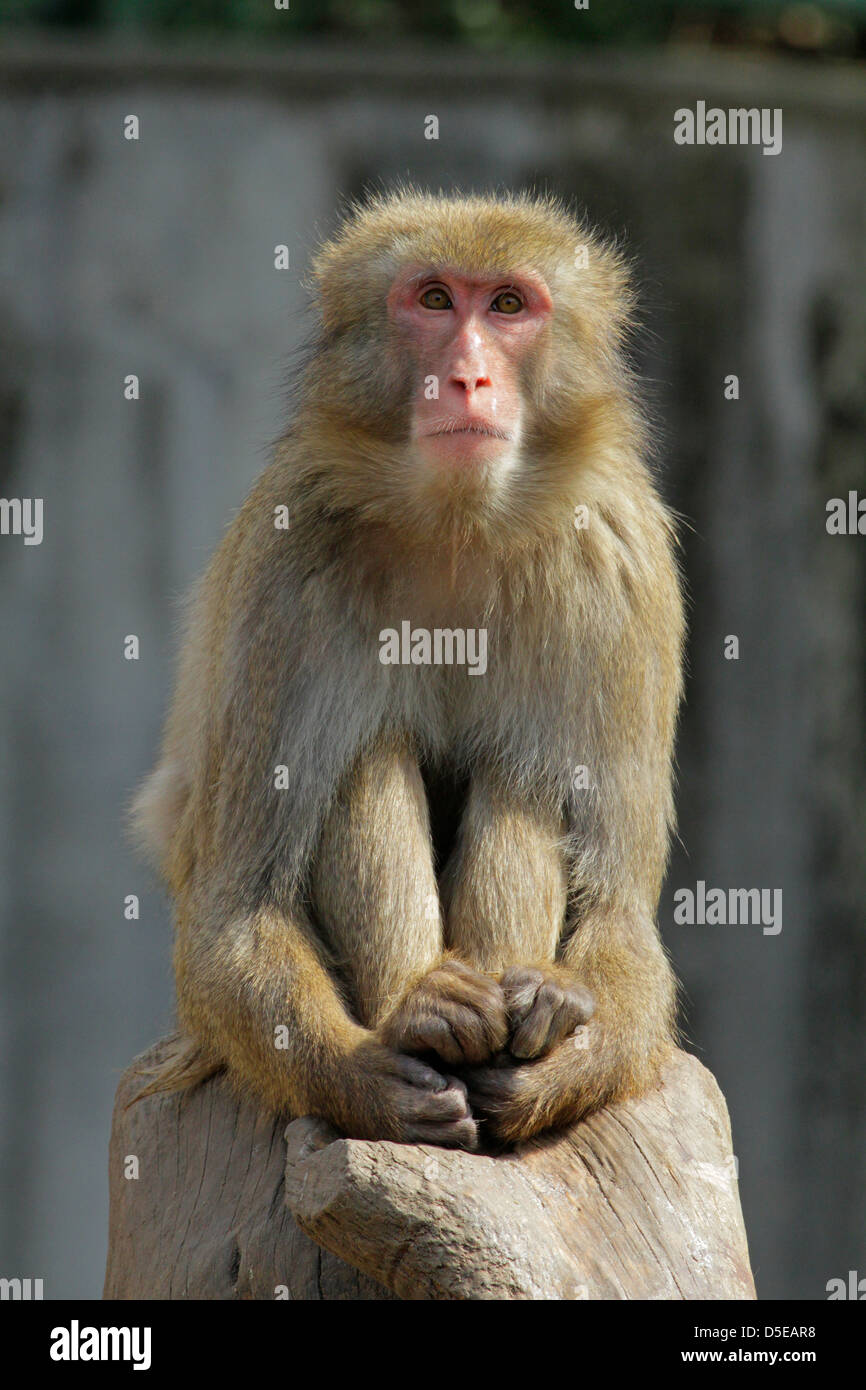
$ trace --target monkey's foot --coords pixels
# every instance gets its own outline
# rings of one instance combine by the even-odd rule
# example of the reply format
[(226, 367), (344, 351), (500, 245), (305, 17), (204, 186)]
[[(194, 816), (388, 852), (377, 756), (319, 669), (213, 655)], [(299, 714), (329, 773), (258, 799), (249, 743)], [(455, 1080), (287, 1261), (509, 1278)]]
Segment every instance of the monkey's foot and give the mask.
[(469, 1069), (461, 1073), (467, 1085), (473, 1114), (484, 1122), (484, 1133), (495, 1140), (512, 1143), (532, 1137), (548, 1129), (561, 1128), (604, 1105), (618, 1090), (615, 1080), (586, 1045), (585, 1030), (580, 1030), (576, 1036), (567, 1039), (545, 1057), (523, 1064), (514, 1062), (506, 1056), (499, 1057), (493, 1066)]
[(389, 1047), (408, 1052), (433, 1052), (450, 1065), (479, 1064), (504, 1048), (508, 1038), (508, 1024), (504, 994), (499, 984), (459, 961), (447, 960), (432, 970), (411, 989), (379, 1031)]
[(501, 978), (511, 1031), (509, 1050), (515, 1058), (530, 1059), (545, 1055), (592, 1017), (595, 1011), (595, 1000), (590, 990), (573, 979), (565, 970), (548, 967), (519, 966), (510, 968)]

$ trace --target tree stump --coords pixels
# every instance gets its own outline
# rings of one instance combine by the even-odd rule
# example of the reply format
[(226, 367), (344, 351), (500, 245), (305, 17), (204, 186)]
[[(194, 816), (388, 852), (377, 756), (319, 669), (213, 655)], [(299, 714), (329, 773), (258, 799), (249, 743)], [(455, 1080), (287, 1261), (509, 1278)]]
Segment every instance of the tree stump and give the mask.
[[(130, 1067), (117, 1090), (110, 1148), (110, 1224), (105, 1299), (405, 1299), (753, 1299), (755, 1295), (738, 1195), (726, 1105), (712, 1076), (691, 1055), (675, 1052), (655, 1092), (602, 1111), (566, 1131), (534, 1140), (498, 1156), (467, 1154), (439, 1148), (341, 1139), (325, 1122), (308, 1117), (288, 1124), (236, 1099), (219, 1076), (184, 1094), (156, 1094), (125, 1108), (142, 1083)], [(139, 1060), (150, 1062), (159, 1054), (159, 1044)]]

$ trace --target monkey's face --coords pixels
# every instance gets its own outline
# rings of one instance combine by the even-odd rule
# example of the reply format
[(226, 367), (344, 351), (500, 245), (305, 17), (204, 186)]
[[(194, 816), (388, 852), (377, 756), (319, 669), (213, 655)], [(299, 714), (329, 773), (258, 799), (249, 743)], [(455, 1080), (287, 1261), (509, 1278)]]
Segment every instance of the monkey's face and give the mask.
[(402, 193), (372, 201), (354, 211), (313, 262), (323, 334), (308, 380), (309, 451), (318, 491), (335, 508), (438, 544), (445, 535), (483, 536), (498, 544), (535, 539), (540, 528), (557, 528), (585, 496), (584, 462), (621, 453), (633, 428), (629, 378), (619, 351), (628, 318), (629, 298), (625, 268), (615, 252), (598, 241), (554, 201), (526, 197), (454, 199)]
[(428, 471), (433, 487), (472, 493), (498, 489), (517, 463), (524, 424), (522, 377), (552, 308), (551, 296), (541, 276), (524, 272), (501, 277), (469, 276), (438, 267), (401, 272), (388, 295), (388, 313), (395, 329), (405, 369), (412, 374), (409, 401), (410, 435), (414, 468)]

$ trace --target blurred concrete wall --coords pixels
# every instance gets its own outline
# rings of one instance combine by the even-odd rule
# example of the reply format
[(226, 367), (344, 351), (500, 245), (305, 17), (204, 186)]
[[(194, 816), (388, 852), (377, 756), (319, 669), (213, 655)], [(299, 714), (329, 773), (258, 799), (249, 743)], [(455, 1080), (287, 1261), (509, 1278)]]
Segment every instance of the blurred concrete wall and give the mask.
[[(683, 547), (692, 598), (689, 700), (680, 743), (680, 837), (661, 909), (661, 925), (683, 982), (687, 1036), (728, 1095), (758, 1289), (765, 1296), (823, 1298), (826, 1280), (866, 1266), (864, 718), (865, 538), (826, 535), (825, 500), (866, 484), (862, 436), (866, 416), (866, 90), (860, 73), (672, 54), (528, 65), (445, 54), (138, 55), (43, 45), (0, 53), (0, 259), (9, 272), (0, 289), (0, 496), (45, 498), (42, 546), (0, 536), (2, 1033), (3, 1228), (0, 1273), (45, 1278), (47, 1297), (99, 1295), (105, 1249), (107, 1132), (116, 1073), (171, 1021), (170, 934), (163, 895), (123, 842), (122, 806), (154, 757), (169, 685), (175, 605), (261, 466), (283, 419), (284, 368), (306, 329), (299, 280), (317, 233), (331, 227), (339, 200), (370, 182), (406, 177), (434, 187), (542, 184), (576, 197), (598, 223), (625, 235), (640, 271), (647, 324), (640, 351), (662, 431), (665, 491), (688, 520)], [(673, 111), (697, 101), (784, 109), (784, 152), (674, 145)], [(777, 937), (748, 926), (674, 926), (672, 893), (701, 879), (711, 886), (782, 888), (785, 920)], [(274, 244), (290, 246), (291, 271), (273, 270)], [(139, 374), (142, 400), (123, 400), (123, 377)], [(121, 138), (126, 114), (140, 116), (141, 140)], [(141, 920), (124, 920), (126, 894), (141, 895)], [(740, 661), (722, 659), (726, 634), (741, 638)], [(140, 636), (141, 660), (123, 660), (123, 638)], [(740, 376), (740, 400), (724, 400), (723, 377)], [(439, 141), (423, 138), (428, 114), (440, 118)]]

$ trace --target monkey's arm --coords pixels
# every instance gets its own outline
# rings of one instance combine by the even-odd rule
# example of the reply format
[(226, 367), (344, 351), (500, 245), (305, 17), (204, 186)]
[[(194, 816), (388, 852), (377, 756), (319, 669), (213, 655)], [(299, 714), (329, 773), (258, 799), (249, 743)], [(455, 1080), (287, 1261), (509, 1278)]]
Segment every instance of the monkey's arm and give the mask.
[(179, 916), (176, 961), (181, 1021), (209, 1055), (226, 1066), (230, 1079), (246, 1094), (255, 1094), (271, 1109), (295, 1114), (314, 1113), (330, 1120), (349, 1136), (474, 1147), (476, 1129), (469, 1115), (464, 1088), (445, 1079), (419, 1061), (393, 1051), (349, 1016), (317, 948), (311, 928), (299, 917), (270, 907), (220, 922), (219, 909), (208, 923), (198, 913), (194, 931), (186, 929), (183, 913)]
[(644, 843), (624, 845), (617, 875), (601, 871), (603, 855), (578, 854), (571, 875), (576, 898), (582, 887), (591, 904), (582, 911), (567, 909), (567, 839), (555, 815), (502, 790), (490, 779), (480, 779), (470, 797), (450, 901), (449, 928), (456, 947), (473, 963), (499, 969), (510, 1022), (508, 1052), (493, 1066), (466, 1072), (473, 1112), (486, 1118), (488, 1131), (511, 1142), (572, 1121), (620, 1096), (638, 1093), (651, 1085), (673, 1034), (674, 981), (652, 917), (657, 868)]
[(427, 800), (417, 761), (405, 739), (389, 735), (376, 740), (356, 761), (328, 813), (315, 858), (310, 886), (316, 915), (352, 992), (352, 1000), (360, 1018), (397, 1050), (438, 1053), (445, 1063), (483, 1062), (506, 1045), (507, 1029), (504, 994), (497, 983), (444, 952), (439, 897), (434, 869)]
[[(528, 1062), (473, 1071), (468, 1077), (470, 1100), (496, 1136), (512, 1141), (571, 1122), (611, 1101), (651, 1087), (674, 1036), (674, 980), (654, 923), (647, 915), (618, 910), (591, 914), (581, 923), (554, 966), (510, 972), (513, 983), (504, 978), (506, 997), (527, 1009), (525, 1020), (538, 1037), (552, 1020), (559, 1036), (551, 1048)], [(594, 1007), (564, 1036), (559, 1027), (565, 1015), (562, 1005), (577, 984), (591, 992)], [(520, 1018), (513, 1023), (519, 1037)], [(529, 988), (521, 988), (521, 974)]]
[(567, 935), (567, 839), (563, 818), (504, 786), (494, 774), (478, 770), (463, 820), (458, 850), (445, 878), (449, 941), (472, 966), (500, 973), (508, 1013), (510, 1065), (500, 1057), (496, 1066), (468, 1072), (471, 1101), (499, 1137), (514, 1140), (578, 1117), (617, 1096), (647, 1086), (671, 1031), (673, 984), (650, 914), (629, 909), (622, 901), (586, 913), (571, 935)]
[[(179, 1014), (189, 1039), (188, 1053), (213, 1067), (223, 1065), (238, 1088), (277, 1111), (322, 1114), (351, 1136), (473, 1146), (476, 1132), (462, 1087), (389, 1047), (347, 1009), (338, 989), (327, 946), (303, 908), (312, 856), (343, 775), (381, 722), (380, 664), (345, 619), (321, 565), (311, 575), (293, 537), (282, 538), (273, 525), (274, 506), (286, 495), (287, 482), (273, 469), (254, 490), (220, 547), (188, 613), (187, 637), (160, 765), (138, 799), (138, 823), (156, 851), (175, 900), (177, 936), (175, 955)], [(336, 874), (352, 868), (348, 857), (333, 864)]]
[[(490, 1132), (512, 1141), (571, 1121), (619, 1097), (638, 1093), (651, 1085), (673, 1037), (675, 985), (654, 921), (666, 836), (657, 788), (647, 809), (645, 825), (657, 828), (642, 835), (621, 815), (616, 825), (633, 833), (617, 840), (614, 827), (596, 825), (595, 853), (590, 838), (569, 854), (564, 838), (555, 837), (553, 820), (536, 806), (524, 805), (520, 816), (499, 797), (478, 794), (469, 820), (452, 899), (451, 929), (457, 941), (505, 941), (505, 950), (497, 956), (510, 1024), (509, 1058), (466, 1074), (473, 1111), (485, 1117)], [(566, 910), (566, 864), (570, 857), (572, 909)], [(617, 845), (617, 864), (605, 863), (603, 844)]]
[[(583, 654), (595, 684), (575, 723), (575, 763), (588, 765), (591, 786), (581, 791), (571, 786), (558, 842), (553, 813), (528, 802), (516, 811), (498, 796), (481, 795), (463, 849), (454, 902), (472, 907), (454, 923), (461, 930), (495, 941), (494, 919), (508, 922), (509, 957), (501, 965), (511, 1027), (509, 1050), (516, 1065), (478, 1070), (470, 1076), (470, 1100), (499, 1136), (513, 1140), (574, 1119), (610, 1101), (650, 1087), (674, 1035), (675, 983), (654, 922), (672, 821), (671, 754), (680, 687), (682, 612), (675, 568), (662, 530), (656, 532), (637, 549), (646, 558), (626, 596), (620, 582), (609, 573), (611, 602), (586, 629)], [(549, 884), (569, 884), (551, 901)]]

